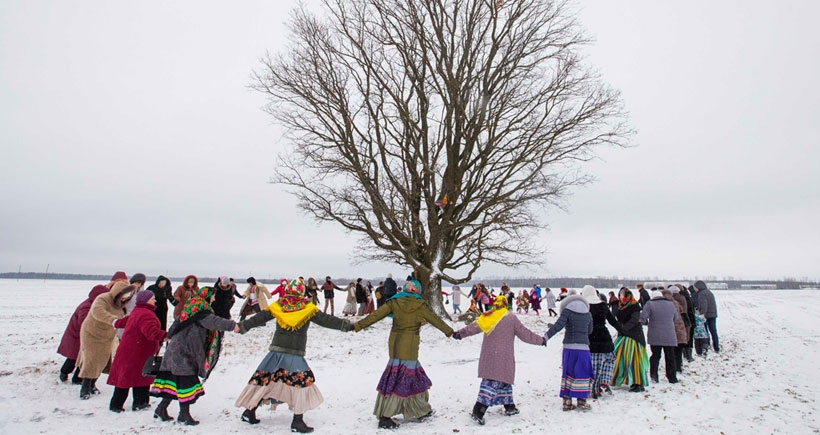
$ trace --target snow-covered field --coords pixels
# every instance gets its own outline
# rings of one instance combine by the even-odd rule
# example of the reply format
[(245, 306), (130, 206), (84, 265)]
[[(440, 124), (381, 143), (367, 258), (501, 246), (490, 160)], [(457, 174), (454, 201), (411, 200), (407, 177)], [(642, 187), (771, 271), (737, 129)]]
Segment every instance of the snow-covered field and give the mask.
[[(622, 387), (614, 390), (614, 394), (593, 402), (590, 413), (562, 412), (557, 392), (560, 384), (561, 333), (546, 348), (520, 343), (516, 344), (517, 373), (514, 395), (522, 414), (506, 418), (499, 407), (489, 408), (486, 426), (477, 426), (469, 417), (480, 381), (476, 375), (481, 336), (471, 337), (460, 342), (448, 339), (431, 326), (423, 327), (420, 360), (433, 382), (429, 400), (437, 414), (426, 423), (403, 423), (396, 433), (438, 434), (559, 433), (595, 432), (612, 434), (659, 433), (775, 433), (796, 434), (820, 432), (817, 407), (820, 373), (816, 368), (820, 359), (820, 325), (817, 321), (816, 291), (717, 291), (718, 324), (723, 352), (685, 366), (678, 385), (652, 384), (644, 394), (629, 393)], [(206, 394), (192, 408), (192, 415), (202, 423), (194, 428), (153, 420), (151, 411), (130, 412), (130, 396), (122, 415), (107, 411), (112, 390), (103, 377), (97, 383), (103, 394), (81, 402), (78, 386), (59, 383), (57, 376), (63, 358), (55, 352), (70, 315), (96, 282), (76, 281), (0, 280), (0, 294), (5, 302), (0, 315), (0, 326), (8, 336), (0, 344), (0, 433), (168, 433), (288, 433), (292, 414), (284, 406), (277, 410), (260, 409), (257, 414), (263, 422), (253, 427), (239, 421), (242, 410), (232, 405), (266, 350), (274, 325), (256, 329), (246, 335), (228, 334), (219, 364), (205, 386)], [(306, 355), (326, 402), (304, 416), (318, 434), (379, 434), (372, 411), (376, 385), (387, 360), (386, 343), (391, 321), (387, 319), (360, 333), (344, 333), (311, 326)], [(549, 317), (520, 316), (533, 331), (544, 334)], [(176, 403), (168, 409), (176, 416)]]

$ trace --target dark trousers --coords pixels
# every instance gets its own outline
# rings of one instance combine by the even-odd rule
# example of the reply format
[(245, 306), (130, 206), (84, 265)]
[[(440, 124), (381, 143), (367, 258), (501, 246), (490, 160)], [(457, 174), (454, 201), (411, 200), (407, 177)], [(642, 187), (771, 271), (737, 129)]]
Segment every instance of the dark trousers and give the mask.
[(650, 375), (654, 378), (658, 378), (659, 365), (662, 351), (664, 355), (665, 369), (667, 379), (671, 382), (676, 380), (676, 371), (675, 350), (678, 346), (664, 346), (650, 345), (651, 350), (650, 363)]
[(683, 362), (683, 351), (687, 344), (685, 343), (683, 344), (679, 344), (674, 350), (676, 372), (682, 372)]
[(709, 339), (707, 338), (696, 338), (695, 340), (694, 338), (695, 350), (698, 356), (699, 355), (705, 355), (709, 348)]
[(706, 327), (711, 336), (713, 348), (714, 348), (715, 352), (720, 352), (719, 342), (718, 335), (716, 327), (716, 317), (711, 318), (706, 318)]
[(77, 384), (81, 382), (81, 380), (79, 377), (79, 369), (75, 367), (76, 363), (75, 359), (66, 358), (66, 359), (60, 370), (63, 374), (67, 375), (74, 371), (72, 379), (72, 383)]
[[(141, 405), (145, 405), (149, 404), (149, 391), (150, 387), (146, 386), (147, 387), (136, 387), (132, 388), (132, 409), (134, 409)], [(121, 388), (115, 387), (113, 395), (110, 404), (110, 409), (122, 409), (127, 398), (129, 389), (127, 388)]]

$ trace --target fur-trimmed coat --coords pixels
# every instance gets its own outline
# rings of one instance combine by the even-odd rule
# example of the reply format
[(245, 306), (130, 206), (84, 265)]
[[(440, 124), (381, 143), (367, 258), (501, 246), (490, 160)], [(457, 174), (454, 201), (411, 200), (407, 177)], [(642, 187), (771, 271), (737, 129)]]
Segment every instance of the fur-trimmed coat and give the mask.
[(126, 313), (120, 301), (125, 295), (125, 289), (130, 286), (126, 283), (118, 282), (113, 285), (110, 291), (99, 296), (95, 299), (86, 318), (81, 326), (81, 344), (77, 364), (80, 368), (79, 377), (87, 379), (97, 379), (108, 363), (116, 346), (117, 340), (117, 332), (113, 322), (119, 319), (123, 320), (116, 325), (119, 328), (125, 327), (128, 319), (123, 319)]

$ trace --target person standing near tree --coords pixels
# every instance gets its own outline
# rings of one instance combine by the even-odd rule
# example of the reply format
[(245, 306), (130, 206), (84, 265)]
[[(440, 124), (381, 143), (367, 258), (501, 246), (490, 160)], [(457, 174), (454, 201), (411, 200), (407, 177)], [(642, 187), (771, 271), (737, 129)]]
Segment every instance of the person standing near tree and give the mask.
[(384, 287), (383, 300), (385, 302), (397, 294), (397, 289), (398, 289), (396, 281), (393, 278), (391, 273), (388, 273), (386, 278), (384, 282)]
[(389, 360), (377, 387), (378, 392), (374, 413), (379, 419), (378, 428), (394, 429), (399, 426), (391, 417), (398, 414), (403, 414), (405, 418), (423, 421), (432, 416), (433, 411), (428, 401), (428, 391), (432, 383), (418, 360), (419, 334), (422, 323), (428, 323), (438, 329), (448, 337), (452, 336), (453, 330), (432, 311), (420, 295), (423, 286), (416, 279), (405, 283), (404, 290), (389, 300), (379, 310), (352, 325), (357, 333), (392, 314), (392, 326), (388, 344)]
[(468, 295), (464, 294), (459, 285), (454, 285), (451, 290), (451, 293), (441, 292), (448, 296), (452, 296), (453, 310), (453, 314), (464, 313), (460, 307), (461, 301), (461, 296), (468, 297)]

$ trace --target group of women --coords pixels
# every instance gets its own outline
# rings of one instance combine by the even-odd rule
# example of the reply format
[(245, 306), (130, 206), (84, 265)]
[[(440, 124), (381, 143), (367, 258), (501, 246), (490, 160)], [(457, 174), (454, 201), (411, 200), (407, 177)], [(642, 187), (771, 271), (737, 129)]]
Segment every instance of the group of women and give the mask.
[[(140, 290), (146, 278), (141, 273), (129, 280), (119, 271), (106, 286), (96, 286), (74, 313), (59, 350), (67, 359), (59, 377), (66, 382), (76, 360), (83, 400), (98, 392), (95, 382), (113, 355), (107, 382), (115, 387), (109, 410), (121, 413), (130, 388), (133, 392), (132, 410), (150, 409), (149, 396), (161, 398), (152, 415), (162, 421), (174, 421), (168, 410), (172, 400), (179, 403), (178, 423), (197, 425), (189, 409), (204, 393), (202, 382), (209, 377), (218, 361), (225, 331), (244, 333), (275, 320), (276, 328), (267, 352), (234, 403), (244, 409), (241, 420), (252, 425), (260, 422), (255, 413), (259, 406), (286, 404), (293, 413), (292, 431), (306, 434), (314, 430), (304, 422), (304, 413), (319, 406), (324, 401), (305, 357), (307, 334), (311, 323), (344, 332), (360, 331), (385, 318), (392, 317), (388, 361), (377, 387), (378, 393), (374, 409), (379, 428), (392, 429), (399, 426), (393, 417), (401, 413), (405, 419), (422, 421), (434, 414), (427, 400), (431, 382), (418, 359), (420, 326), (429, 323), (450, 338), (454, 331), (428, 307), (421, 296), (421, 282), (409, 278), (403, 289), (356, 323), (319, 311), (316, 280), (283, 280), (273, 294), (280, 296), (275, 302), (267, 303), (270, 292), (250, 277), (240, 323), (216, 314), (212, 307), (217, 291), (228, 291), (230, 282), (224, 277), (213, 287), (199, 287), (196, 276), (188, 276), (174, 294), (174, 321), (167, 331), (157, 313), (162, 305), (156, 301), (170, 299), (170, 281), (161, 276), (149, 290)], [(677, 382), (674, 372), (681, 369), (678, 345), (687, 342), (678, 323), (686, 312), (686, 288), (679, 287), (654, 294), (643, 310), (628, 288), (619, 289), (617, 310), (610, 310), (594, 288), (586, 286), (579, 296), (571, 293), (562, 305), (562, 314), (540, 341), (527, 335), (527, 341), (539, 345), (565, 328), (562, 384), (560, 395), (564, 400), (564, 410), (588, 410), (587, 396), (597, 397), (611, 385), (628, 384), (633, 392), (645, 390), (647, 366), (655, 383), (661, 351), (667, 352), (666, 369), (668, 382)], [(491, 333), (508, 307), (508, 298), (501, 295), (476, 323), (477, 327)], [(143, 363), (158, 352), (163, 342), (168, 342), (157, 376), (143, 376)], [(482, 383), (482, 394), (502, 395), (512, 384)], [(648, 364), (642, 325), (646, 325), (653, 355)], [(607, 322), (619, 333), (614, 343), (606, 327)], [(79, 322), (78, 350), (70, 348)], [(669, 327), (676, 338), (675, 347), (667, 344)], [(513, 403), (503, 403), (508, 414), (518, 413)], [(460, 331), (456, 338), (477, 332), (476, 328)], [(476, 405), (483, 425), (482, 400)]]

